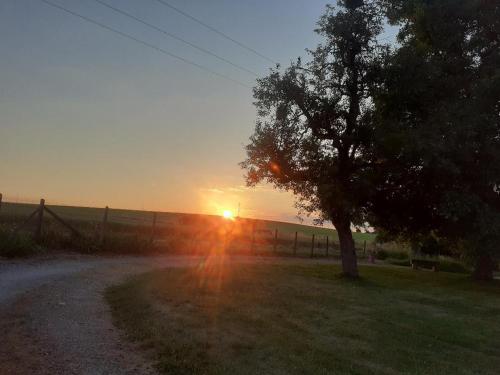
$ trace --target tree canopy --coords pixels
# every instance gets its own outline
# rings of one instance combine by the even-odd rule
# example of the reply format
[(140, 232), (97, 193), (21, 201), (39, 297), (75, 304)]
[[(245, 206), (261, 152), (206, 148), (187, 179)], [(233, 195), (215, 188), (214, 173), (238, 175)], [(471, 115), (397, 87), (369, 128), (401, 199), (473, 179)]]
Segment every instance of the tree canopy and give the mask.
[(366, 217), (365, 207), (371, 192), (369, 173), (373, 132), (373, 103), (371, 92), (377, 81), (385, 51), (377, 42), (377, 37), (382, 30), (382, 14), (374, 1), (339, 1), (338, 8), (330, 6), (319, 22), (317, 31), (324, 39), (324, 43), (309, 52), (310, 60), (304, 63), (300, 58), (283, 71), (278, 67), (272, 70), (269, 76), (259, 80), (254, 92), (259, 117), (255, 131), (247, 148), (248, 159), (241, 164), (247, 171), (247, 182), (251, 185), (264, 181), (274, 184), (277, 188), (292, 191), (297, 198), (297, 207), (304, 213), (318, 213), (321, 219), (332, 221), (339, 234), (344, 274), (354, 277), (358, 275), (356, 257), (350, 224), (363, 222)]
[[(321, 220), (331, 220), (339, 234), (344, 274), (357, 277), (357, 264), (350, 226), (367, 221), (394, 238), (404, 239), (419, 247), (435, 248), (444, 245), (475, 260), (475, 276), (479, 279), (491, 279), (495, 257), (499, 257), (500, 229), (500, 3), (495, 0), (343, 0), (335, 7), (329, 6), (318, 24), (318, 32), (325, 41), (310, 52), (307, 63), (299, 59), (284, 70), (278, 67), (258, 82), (254, 92), (258, 114), (257, 126), (247, 148), (247, 159), (241, 164), (247, 171), (247, 182), (251, 185), (266, 181), (281, 189), (293, 192), (297, 198), (297, 208), (306, 213), (318, 213)], [(391, 49), (377, 42), (385, 21), (399, 27), (398, 44)]]
[(402, 26), (398, 37), (400, 46), (391, 57), (385, 69), (384, 84), (376, 97), (377, 119), (377, 158), (380, 162), (376, 176), (379, 180), (376, 198), (372, 200), (372, 222), (390, 233), (417, 241), (430, 235), (473, 257), (476, 262), (475, 277), (482, 279), (492, 278), (493, 258), (499, 254), (500, 222), (500, 120), (500, 2), (485, 0), (385, 0), (389, 20)]

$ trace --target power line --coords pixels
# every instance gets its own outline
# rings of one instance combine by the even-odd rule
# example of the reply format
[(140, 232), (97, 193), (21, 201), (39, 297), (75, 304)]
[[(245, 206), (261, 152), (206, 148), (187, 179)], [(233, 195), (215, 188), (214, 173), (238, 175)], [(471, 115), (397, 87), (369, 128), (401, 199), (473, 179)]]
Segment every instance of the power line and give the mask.
[(165, 6), (169, 8), (199, 24), (213, 32), (234, 43), (242, 48), (247, 50), (260, 57), (274, 64), (278, 64), (274, 60), (261, 53), (239, 41), (233, 38), (221, 31), (211, 26), (199, 19), (178, 8), (163, 0), (155, 0)]
[(93, 0), (98, 3), (114, 11), (134, 20), (151, 28), (164, 34), (165, 35), (183, 43), (202, 52), (218, 59), (236, 68), (251, 74), (258, 77), (258, 74), (238, 64), (234, 63), (227, 59), (211, 51), (199, 46), (184, 39), (161, 28), (143, 20), (127, 12), (108, 4), (101, 0)]
[(102, 28), (108, 31), (110, 31), (123, 37), (136, 42), (171, 57), (190, 65), (194, 66), (209, 73), (230, 81), (237, 84), (247, 88), (251, 88), (250, 86), (244, 83), (223, 74), (214, 71), (204, 66), (172, 53), (148, 42), (144, 41), (124, 32), (118, 30), (99, 22), (51, 2), (47, 0), (39, 0), (42, 2), (54, 8), (56, 8), (65, 12)]

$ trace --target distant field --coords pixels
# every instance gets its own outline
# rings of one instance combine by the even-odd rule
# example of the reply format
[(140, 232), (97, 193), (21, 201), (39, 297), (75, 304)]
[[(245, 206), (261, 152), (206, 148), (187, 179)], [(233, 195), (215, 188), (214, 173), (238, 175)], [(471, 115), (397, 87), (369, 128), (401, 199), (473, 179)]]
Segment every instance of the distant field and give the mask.
[(417, 272), (402, 268), (365, 266), (359, 268), (364, 278), (356, 283), (338, 278), (339, 266), (323, 265), (274, 266), (254, 264), (235, 265), (213, 260), (199, 267), (187, 269), (168, 269), (141, 275), (108, 290), (106, 297), (111, 306), (115, 323), (154, 360), (161, 374), (262, 374), (266, 373), (291, 374), (497, 374), (500, 367), (500, 283), (475, 284), (467, 276), (445, 273)]
[[(255, 230), (257, 241), (263, 241), (267, 243), (274, 240), (274, 235), (276, 228), (278, 232), (278, 237), (280, 241), (293, 241), (294, 235), (298, 231), (298, 239), (304, 247), (308, 247), (314, 233), (319, 252), (326, 247), (326, 235), (332, 245), (338, 244), (338, 236), (335, 230), (328, 228), (291, 223), (263, 220), (245, 219), (243, 218), (235, 221), (234, 226), (239, 235), (251, 236), (251, 231)], [(157, 230), (160, 241), (163, 233), (170, 233), (174, 230), (190, 238), (194, 235), (201, 236), (212, 230), (217, 230), (222, 226), (227, 229), (228, 221), (218, 216), (162, 212), (161, 212), (157, 216)], [(117, 209), (110, 209), (108, 219), (110, 223), (132, 228), (143, 228), (145, 233), (152, 224), (153, 212)], [(56, 213), (68, 221), (84, 223), (88, 225), (98, 225), (102, 220), (104, 209), (98, 208), (63, 206), (48, 206)], [(38, 205), (30, 204), (7, 203), (3, 202), (0, 214), (0, 221), (20, 221), (36, 209)], [(353, 233), (358, 248), (363, 246), (365, 240), (369, 246), (374, 240), (376, 235), (367, 233)], [(279, 242), (278, 248), (283, 247), (283, 243)]]

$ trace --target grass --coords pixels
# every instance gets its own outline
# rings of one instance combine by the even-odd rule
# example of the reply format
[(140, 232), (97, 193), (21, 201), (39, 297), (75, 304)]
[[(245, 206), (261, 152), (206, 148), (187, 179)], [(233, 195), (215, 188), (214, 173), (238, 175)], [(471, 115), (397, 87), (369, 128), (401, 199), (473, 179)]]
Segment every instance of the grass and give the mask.
[(31, 237), (23, 234), (13, 235), (12, 232), (5, 229), (0, 226), (0, 257), (10, 258), (15, 257), (26, 257), (35, 255), (43, 252), (43, 248), (34, 243)]
[[(281, 234), (294, 234), (296, 231), (306, 236), (314, 234), (318, 236), (324, 236), (328, 235), (337, 239), (335, 230), (329, 228), (266, 220), (254, 220), (259, 224), (256, 229), (273, 231), (277, 228)], [(159, 227), (170, 227), (179, 225), (184, 226), (193, 226), (204, 224), (208, 221), (214, 220), (217, 221), (221, 219), (219, 216), (209, 215), (162, 212), (157, 215), (157, 223)], [(93, 222), (97, 223), (101, 222), (103, 215), (103, 208), (67, 206), (55, 206), (49, 205), (52, 210), (62, 217), (70, 220), (84, 222)], [(109, 217), (110, 222), (127, 225), (142, 226), (150, 226), (152, 219), (152, 212), (135, 210), (111, 209)], [(3, 202), (0, 217), (26, 217), (36, 209), (38, 205), (32, 204)], [(376, 237), (372, 233), (352, 233), (357, 242), (361, 243), (365, 240), (371, 244)]]
[(473, 283), (464, 275), (413, 271), (394, 267), (361, 267), (363, 279), (354, 283), (337, 277), (338, 266), (324, 265), (285, 266), (220, 264), (215, 260), (190, 269), (169, 269), (150, 273), (133, 278), (121, 285), (108, 289), (106, 297), (111, 306), (115, 323), (155, 361), (162, 374), (252, 374), (263, 373), (286, 374), (472, 374), (497, 374), (500, 367), (500, 286), (498, 282), (486, 285)]
[(99, 253), (104, 254), (136, 255), (155, 254), (150, 239), (150, 228), (145, 229), (135, 226), (125, 226), (121, 224), (110, 224), (103, 244), (99, 240), (100, 230), (89, 222), (69, 221), (74, 227), (78, 228), (80, 236), (75, 236), (53, 219), (48, 217), (44, 218), (40, 240), (36, 242), (34, 238), (35, 226), (34, 220), (21, 230), (15, 231), (24, 220), (14, 217), (7, 218), (3, 216), (0, 222), (0, 257), (11, 258), (20, 258), (47, 253), (54, 250), (65, 251), (74, 251), (82, 253), (93, 254)]
[[(436, 259), (439, 263), (439, 270), (445, 272), (468, 274), (472, 273), (471, 272), (471, 268), (459, 261), (455, 259), (447, 257), (440, 257)], [(392, 258), (385, 259), (385, 263), (398, 266), (409, 267), (412, 265), (410, 259)]]
[[(339, 256), (339, 249), (337, 232), (330, 228), (309, 226), (297, 224), (263, 220), (243, 219), (228, 221), (218, 216), (171, 213), (158, 213), (155, 234), (155, 248), (163, 252), (188, 253), (199, 253), (206, 254), (215, 247), (224, 246), (228, 251), (236, 253), (248, 253), (255, 229), (256, 251), (261, 254), (273, 254), (275, 249), (279, 255), (292, 255), (295, 232), (299, 233), (297, 256), (310, 256), (311, 238), (315, 234), (315, 256), (322, 256), (326, 255), (326, 236), (329, 237), (330, 255)], [(96, 252), (100, 250), (113, 253), (142, 254), (153, 252), (150, 244), (151, 228), (153, 216), (152, 212), (114, 209), (109, 210), (107, 244), (103, 250), (95, 244), (99, 234), (104, 210), (99, 208), (60, 206), (49, 206), (53, 211), (80, 231), (88, 241), (73, 242), (66, 230), (45, 215), (44, 226), (44, 238), (49, 237), (44, 243), (49, 247), (82, 250), (86, 252)], [(0, 213), (0, 225), (12, 228), (20, 225), (38, 206), (31, 204), (19, 204), (3, 202)], [(362, 249), (365, 239), (370, 246), (376, 235), (363, 233), (353, 233), (358, 249)], [(276, 250), (274, 246), (274, 232), (278, 229), (278, 240)], [(33, 233), (33, 221), (26, 229), (26, 233)]]

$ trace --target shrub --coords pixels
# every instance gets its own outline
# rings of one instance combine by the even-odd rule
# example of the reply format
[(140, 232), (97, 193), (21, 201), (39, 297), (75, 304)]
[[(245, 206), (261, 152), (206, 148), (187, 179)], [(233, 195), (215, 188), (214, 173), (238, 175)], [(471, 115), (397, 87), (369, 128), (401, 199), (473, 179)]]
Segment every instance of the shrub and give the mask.
[(408, 259), (408, 253), (405, 251), (400, 251), (402, 250), (396, 251), (391, 251), (383, 249), (379, 249), (376, 254), (376, 258), (380, 260), (385, 260), (389, 258), (395, 259), (402, 260)]
[(8, 258), (23, 257), (30, 256), (42, 252), (42, 248), (35, 243), (29, 235), (20, 233), (14, 234), (10, 231), (4, 229), (0, 229), (0, 256)]
[(455, 273), (462, 273), (467, 274), (471, 272), (470, 268), (458, 261), (449, 259), (440, 259), (439, 262), (439, 266), (441, 271)]
[(389, 256), (388, 252), (385, 250), (378, 250), (376, 253), (376, 259), (381, 260), (386, 260)]
[(408, 252), (404, 251), (395, 251), (389, 253), (390, 257), (390, 258), (402, 260), (407, 260), (409, 259)]

